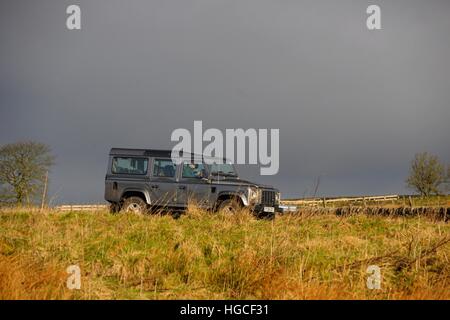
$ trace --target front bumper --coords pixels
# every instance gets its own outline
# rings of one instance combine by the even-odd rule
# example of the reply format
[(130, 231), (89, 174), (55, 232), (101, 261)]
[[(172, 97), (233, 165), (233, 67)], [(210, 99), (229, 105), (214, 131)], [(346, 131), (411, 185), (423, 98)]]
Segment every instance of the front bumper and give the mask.
[(264, 209), (267, 207), (272, 207), (274, 208), (274, 212), (273, 213), (283, 214), (284, 213), (293, 212), (297, 211), (298, 208), (296, 206), (278, 205), (273, 205), (273, 206), (261, 204), (258, 204), (254, 206), (253, 211), (258, 214), (269, 214), (272, 212), (268, 212)]
[[(282, 212), (279, 205), (272, 205), (258, 204), (253, 207), (253, 212), (257, 213), (258, 214), (263, 214), (278, 213), (282, 213)], [(275, 212), (266, 211), (267, 208), (273, 208), (273, 211)]]
[(279, 213), (282, 213), (293, 212), (297, 211), (298, 208), (295, 206), (280, 205), (278, 206), (279, 210)]

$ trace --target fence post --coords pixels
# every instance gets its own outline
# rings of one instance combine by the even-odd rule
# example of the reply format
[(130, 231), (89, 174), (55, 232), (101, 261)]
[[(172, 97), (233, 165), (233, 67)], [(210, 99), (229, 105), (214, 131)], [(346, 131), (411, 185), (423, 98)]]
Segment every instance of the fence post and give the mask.
[(413, 207), (413, 202), (411, 196), (408, 196), (409, 204), (410, 207)]
[(41, 211), (40, 209), (41, 213), (43, 210), (46, 198), (47, 190), (48, 176), (48, 172), (47, 170), (45, 177), (43, 193), (42, 197), (41, 206)]

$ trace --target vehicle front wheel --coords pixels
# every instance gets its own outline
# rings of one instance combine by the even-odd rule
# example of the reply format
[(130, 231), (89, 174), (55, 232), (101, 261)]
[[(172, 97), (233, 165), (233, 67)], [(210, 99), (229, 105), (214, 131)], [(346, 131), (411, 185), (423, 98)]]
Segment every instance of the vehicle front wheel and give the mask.
[(147, 212), (147, 203), (142, 199), (138, 197), (129, 197), (123, 202), (122, 209), (123, 212), (133, 213), (136, 214), (141, 215)]
[(230, 214), (234, 214), (238, 212), (242, 207), (238, 201), (234, 199), (229, 199), (222, 201), (218, 207), (218, 210), (216, 210), (220, 213)]

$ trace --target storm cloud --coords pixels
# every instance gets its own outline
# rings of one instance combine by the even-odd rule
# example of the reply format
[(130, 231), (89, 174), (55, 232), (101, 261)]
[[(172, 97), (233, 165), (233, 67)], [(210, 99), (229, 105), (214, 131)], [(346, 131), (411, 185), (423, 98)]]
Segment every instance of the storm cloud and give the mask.
[[(410, 160), (416, 152), (426, 151), (436, 154), (444, 161), (450, 162), (449, 138), (450, 134), (450, 1), (340, 1), (240, 0), (62, 1), (17, 1), (0, 2), (0, 144), (31, 139), (49, 144), (58, 160), (50, 175), (50, 195), (56, 203), (83, 203), (103, 201), (103, 185), (108, 151), (112, 147), (170, 148), (175, 144), (170, 141), (171, 132), (178, 128), (193, 129), (193, 120), (202, 120), (204, 128), (280, 128), (280, 169), (276, 176), (259, 176), (259, 166), (240, 167), (242, 177), (279, 187), (284, 196), (310, 196), (314, 191), (316, 179), (321, 176), (317, 195), (344, 195), (406, 193), (405, 180)], [(366, 27), (366, 9), (370, 3), (381, 6), (382, 30), (369, 31)], [(81, 8), (81, 30), (66, 30), (66, 7), (77, 3)]]

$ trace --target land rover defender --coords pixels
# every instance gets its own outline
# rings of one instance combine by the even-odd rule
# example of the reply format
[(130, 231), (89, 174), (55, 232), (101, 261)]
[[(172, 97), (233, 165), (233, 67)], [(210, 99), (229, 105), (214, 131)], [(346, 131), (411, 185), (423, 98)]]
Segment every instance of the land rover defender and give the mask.
[(171, 160), (171, 150), (131, 149), (114, 148), (110, 150), (107, 172), (105, 179), (105, 198), (111, 205), (111, 212), (128, 211), (139, 213), (149, 212), (156, 208), (161, 208), (176, 211), (183, 211), (191, 201), (203, 209), (233, 213), (242, 208), (246, 207), (258, 217), (274, 217), (275, 213), (279, 211), (280, 192), (270, 186), (264, 186), (244, 180), (239, 177), (233, 164), (225, 159), (219, 163), (212, 163), (200, 155), (192, 155), (177, 165)]

